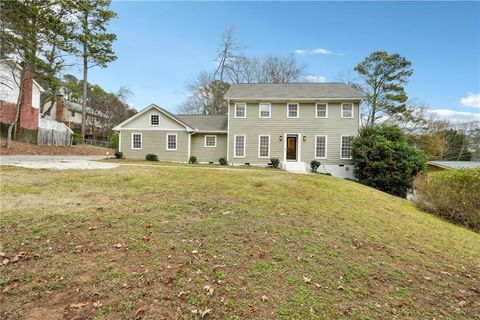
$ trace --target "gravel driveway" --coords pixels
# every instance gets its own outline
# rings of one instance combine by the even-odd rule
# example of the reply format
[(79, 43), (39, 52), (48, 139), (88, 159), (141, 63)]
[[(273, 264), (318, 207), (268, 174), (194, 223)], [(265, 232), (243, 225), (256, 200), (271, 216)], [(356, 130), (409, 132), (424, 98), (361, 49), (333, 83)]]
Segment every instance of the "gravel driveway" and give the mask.
[(104, 159), (106, 156), (33, 156), (23, 155), (21, 156), (0, 156), (0, 165), (11, 165), (36, 169), (55, 169), (59, 170), (70, 169), (110, 169), (118, 167), (120, 165), (116, 164), (93, 161), (91, 160), (97, 160)]

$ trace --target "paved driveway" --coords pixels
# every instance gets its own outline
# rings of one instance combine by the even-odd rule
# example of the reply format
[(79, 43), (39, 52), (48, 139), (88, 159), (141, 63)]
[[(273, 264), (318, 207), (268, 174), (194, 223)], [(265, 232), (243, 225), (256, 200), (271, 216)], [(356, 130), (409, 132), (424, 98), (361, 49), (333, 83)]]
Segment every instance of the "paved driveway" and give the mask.
[(109, 169), (118, 167), (118, 164), (91, 161), (96, 160), (104, 159), (106, 156), (51, 156), (19, 155), (14, 156), (0, 156), (0, 165), (11, 165), (29, 168), (40, 169), (56, 169), (60, 170), (67, 169)]

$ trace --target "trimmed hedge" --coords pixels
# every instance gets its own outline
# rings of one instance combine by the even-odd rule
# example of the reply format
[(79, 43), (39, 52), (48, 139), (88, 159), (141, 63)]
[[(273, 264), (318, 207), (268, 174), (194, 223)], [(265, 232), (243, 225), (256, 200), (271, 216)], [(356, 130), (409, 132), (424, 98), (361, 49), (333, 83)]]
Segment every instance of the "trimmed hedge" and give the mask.
[(417, 177), (415, 182), (416, 190), (416, 196), (415, 201), (420, 208), (426, 211), (444, 218), (452, 222), (466, 226), (476, 230), (480, 232), (480, 168), (471, 169), (448, 170), (422, 175)]
[(159, 161), (158, 158), (158, 156), (154, 154), (147, 154), (145, 158), (146, 158), (147, 161)]

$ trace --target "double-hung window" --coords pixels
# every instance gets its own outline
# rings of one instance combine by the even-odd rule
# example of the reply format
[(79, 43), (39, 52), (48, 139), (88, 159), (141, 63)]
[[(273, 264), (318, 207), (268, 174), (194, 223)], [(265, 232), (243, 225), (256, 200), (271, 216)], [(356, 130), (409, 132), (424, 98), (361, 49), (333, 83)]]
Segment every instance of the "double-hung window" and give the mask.
[(244, 158), (245, 156), (245, 136), (244, 134), (240, 134), (238, 135), (234, 135), (234, 157), (239, 158)]
[(327, 118), (328, 116), (328, 104), (324, 103), (319, 103), (317, 104), (316, 105), (316, 118)]
[(132, 133), (131, 140), (131, 149), (137, 150), (142, 149), (142, 134), (140, 133)]
[(259, 117), (262, 118), (270, 118), (271, 116), (271, 104), (269, 103), (260, 103), (259, 106)]
[(205, 136), (204, 147), (216, 147), (216, 135), (207, 135)]
[(352, 144), (353, 136), (341, 136), (341, 151), (340, 158), (343, 159), (352, 159), (351, 150), (352, 152)]
[(159, 126), (160, 118), (161, 117), (157, 114), (151, 114), (150, 117), (150, 125), (153, 126)]
[(246, 107), (247, 109), (246, 103), (236, 103), (235, 106), (235, 118), (246, 118)]
[(317, 135), (315, 138), (315, 158), (322, 159), (326, 159), (327, 157), (327, 136), (321, 135)]
[(270, 135), (259, 135), (258, 158), (269, 158), (270, 156)]
[(353, 103), (343, 103), (341, 106), (341, 118), (353, 118), (354, 116), (354, 114)]
[(287, 117), (290, 118), (298, 118), (299, 116), (299, 104), (297, 103), (288, 103), (287, 106)]
[(177, 134), (167, 134), (166, 137), (166, 150), (177, 150)]

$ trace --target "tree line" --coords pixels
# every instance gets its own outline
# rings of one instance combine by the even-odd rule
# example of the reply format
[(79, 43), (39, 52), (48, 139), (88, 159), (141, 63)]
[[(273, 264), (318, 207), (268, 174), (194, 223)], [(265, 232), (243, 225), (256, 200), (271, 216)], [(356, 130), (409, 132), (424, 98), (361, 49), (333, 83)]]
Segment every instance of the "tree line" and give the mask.
[(21, 63), (22, 70), (17, 84), (20, 92), (16, 105), (16, 117), (8, 126), (7, 148), (9, 148), (12, 134), (18, 120), (20, 106), (25, 82), (34, 78), (45, 86), (50, 101), (54, 101), (56, 96), (64, 86), (64, 82), (61, 76), (67, 68), (74, 65), (73, 60), (80, 59), (83, 71), (82, 88), (79, 101), (82, 105), (82, 116), (81, 135), (83, 140), (85, 135), (86, 127), (86, 110), (88, 104), (94, 105), (89, 97), (88, 71), (94, 67), (105, 67), (117, 58), (112, 47), (113, 43), (116, 39), (116, 35), (107, 31), (108, 24), (117, 14), (110, 9), (110, 0), (52, 0), (48, 1), (36, 0), (11, 0), (0, 2), (0, 39), (2, 44), (0, 48), (0, 61), (16, 69), (16, 63)]

